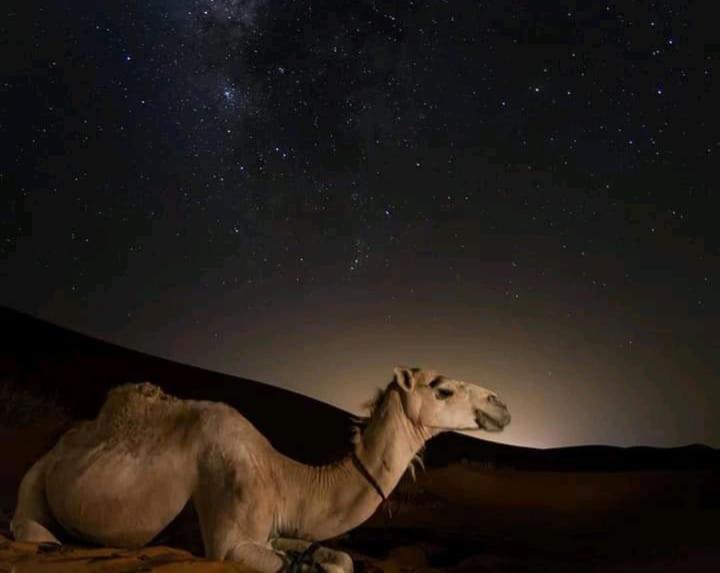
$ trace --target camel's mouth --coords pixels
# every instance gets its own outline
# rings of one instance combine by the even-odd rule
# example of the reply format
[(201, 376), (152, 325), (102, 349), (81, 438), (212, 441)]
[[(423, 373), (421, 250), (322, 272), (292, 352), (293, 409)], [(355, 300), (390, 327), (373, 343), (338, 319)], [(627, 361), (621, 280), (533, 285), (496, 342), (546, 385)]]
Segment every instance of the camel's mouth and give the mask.
[(477, 412), (476, 419), (479, 429), (491, 432), (501, 432), (510, 422), (511, 416), (506, 410), (500, 417), (495, 417), (491, 416), (485, 412), (478, 410)]

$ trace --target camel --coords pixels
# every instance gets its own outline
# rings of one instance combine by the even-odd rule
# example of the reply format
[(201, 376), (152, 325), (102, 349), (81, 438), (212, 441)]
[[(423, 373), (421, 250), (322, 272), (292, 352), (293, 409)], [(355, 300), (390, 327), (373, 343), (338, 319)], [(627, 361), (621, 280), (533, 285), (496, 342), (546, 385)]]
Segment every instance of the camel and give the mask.
[(256, 573), (315, 571), (351, 573), (354, 563), (346, 553), (319, 546), (318, 542), (338, 536), (366, 521), (393, 490), (418, 452), (430, 438), (444, 431), (469, 430), (501, 431), (510, 421), (508, 409), (495, 392), (424, 369), (395, 367), (393, 378), (370, 405), (370, 414), (356, 430), (350, 454), (326, 466), (307, 466), (280, 454), (244, 416), (224, 403), (178, 399), (149, 383), (126, 384), (110, 390), (97, 418), (68, 430), (54, 447), (31, 467), (21, 482), (11, 528), (16, 541), (61, 544), (50, 528), (59, 527), (77, 538), (113, 547), (138, 548), (150, 542), (192, 499), (198, 515), (206, 558), (237, 561)]

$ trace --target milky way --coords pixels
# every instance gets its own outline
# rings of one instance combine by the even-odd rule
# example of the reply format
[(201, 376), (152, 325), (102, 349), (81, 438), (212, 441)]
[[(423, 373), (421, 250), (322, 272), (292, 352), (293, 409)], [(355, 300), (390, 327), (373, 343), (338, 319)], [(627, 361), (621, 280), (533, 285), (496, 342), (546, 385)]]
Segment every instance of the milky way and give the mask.
[(103, 338), (183, 361), (276, 383), (355, 410), (372, 388), (385, 382), (395, 364), (421, 365), (491, 386), (513, 405), (514, 425), (498, 439), (535, 445), (594, 442), (672, 444), (696, 441), (720, 444), (718, 330), (718, 230), (711, 199), (718, 153), (716, 50), (711, 16), (701, 4), (549, 6), (544, 3), (199, 1), (116, 2), (100, 7), (89, 1), (33, 9), (19, 2), (4, 8), (1, 118), (3, 135), (0, 302)]

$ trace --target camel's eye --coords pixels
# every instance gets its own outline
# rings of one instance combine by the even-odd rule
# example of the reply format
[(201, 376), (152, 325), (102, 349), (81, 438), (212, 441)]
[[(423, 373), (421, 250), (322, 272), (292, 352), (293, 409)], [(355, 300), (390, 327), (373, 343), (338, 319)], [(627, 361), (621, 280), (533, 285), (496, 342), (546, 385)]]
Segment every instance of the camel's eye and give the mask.
[(455, 393), (451, 390), (446, 388), (441, 388), (436, 391), (436, 394), (437, 398), (442, 399), (447, 399), (453, 395)]

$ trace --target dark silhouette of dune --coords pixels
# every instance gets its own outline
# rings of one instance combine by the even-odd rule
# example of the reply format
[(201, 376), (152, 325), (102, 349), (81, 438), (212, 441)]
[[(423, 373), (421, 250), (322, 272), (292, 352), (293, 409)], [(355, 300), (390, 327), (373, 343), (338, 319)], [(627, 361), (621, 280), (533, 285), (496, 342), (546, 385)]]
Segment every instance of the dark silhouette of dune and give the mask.
[(702, 444), (694, 444), (678, 447), (664, 448), (640, 446), (624, 447), (593, 445), (545, 449), (526, 448), (478, 440), (454, 434), (445, 434), (434, 439), (424, 459), (429, 466), (447, 465), (461, 460), (490, 463), (499, 468), (510, 468), (527, 471), (577, 471), (612, 472), (653, 470), (720, 469), (720, 451)]
[(150, 381), (178, 397), (223, 401), (241, 410), (279, 449), (304, 461), (316, 463), (335, 457), (348, 448), (351, 424), (349, 415), (341, 410), (306, 396), (266, 384), (185, 365), (124, 348), (65, 329), (7, 308), (0, 308), (0, 383), (7, 398), (16, 395), (15, 416), (11, 410), (0, 421), (0, 429), (43, 422), (32, 414), (42, 417), (61, 413), (70, 420), (94, 418), (109, 389), (122, 383)]

